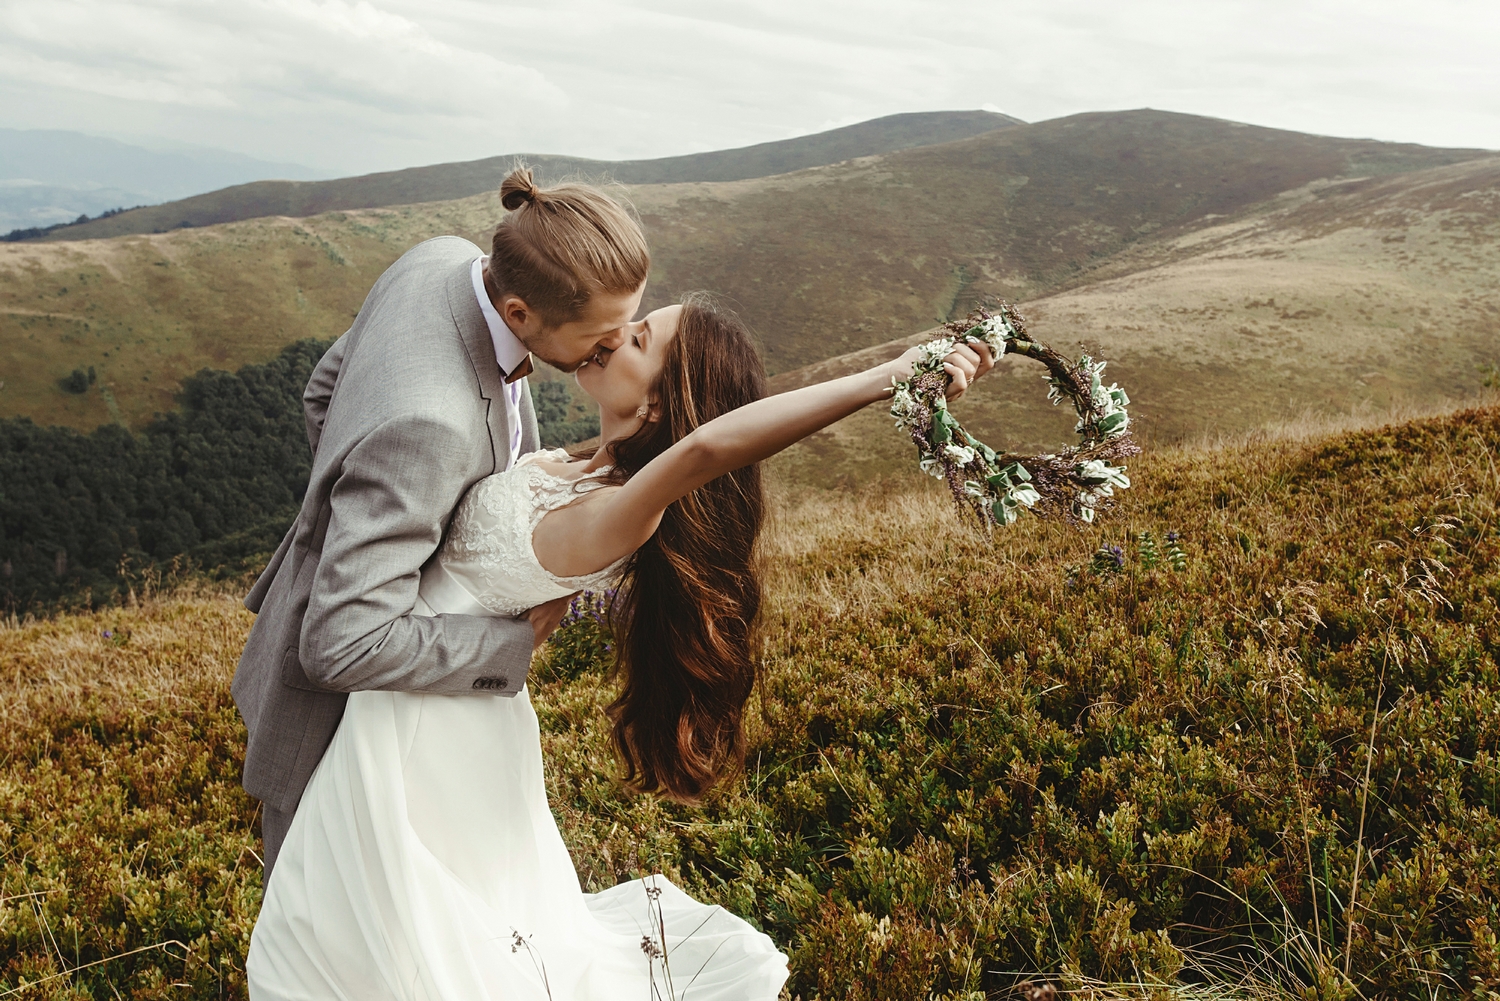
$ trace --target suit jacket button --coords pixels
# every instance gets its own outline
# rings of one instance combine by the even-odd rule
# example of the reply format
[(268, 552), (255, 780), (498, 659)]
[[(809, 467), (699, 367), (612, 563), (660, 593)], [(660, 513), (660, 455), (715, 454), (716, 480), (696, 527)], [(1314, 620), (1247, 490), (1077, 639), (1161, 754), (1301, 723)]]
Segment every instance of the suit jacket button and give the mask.
[(476, 690), (488, 690), (505, 689), (508, 683), (506, 678), (500, 677), (481, 677), (475, 679), (472, 684), (472, 688)]

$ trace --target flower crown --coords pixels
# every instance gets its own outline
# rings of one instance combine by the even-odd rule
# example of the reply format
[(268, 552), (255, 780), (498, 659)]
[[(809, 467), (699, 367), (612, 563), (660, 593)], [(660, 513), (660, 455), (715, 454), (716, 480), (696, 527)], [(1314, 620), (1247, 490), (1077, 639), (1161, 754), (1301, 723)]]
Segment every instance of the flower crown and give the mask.
[[(1023, 318), (1012, 304), (1002, 302), (993, 309), (979, 307), (963, 321), (944, 325), (948, 333), (923, 345), (910, 379), (893, 381), (892, 416), (918, 447), (920, 469), (946, 481), (959, 508), (971, 510), (984, 526), (1013, 524), (1026, 509), (1091, 523), (1097, 510), (1111, 505), (1115, 490), (1127, 489), (1131, 482), (1119, 460), (1140, 452), (1129, 429), (1128, 396), (1117, 384), (1102, 385), (1106, 362), (1084, 355), (1074, 364), (1027, 334)], [(977, 340), (988, 345), (997, 359), (1004, 353), (1019, 353), (1044, 364), (1049, 372), (1048, 398), (1055, 406), (1067, 398), (1077, 411), (1080, 442), (1055, 454), (1022, 455), (997, 452), (968, 433), (948, 409), (943, 360), (958, 343)]]

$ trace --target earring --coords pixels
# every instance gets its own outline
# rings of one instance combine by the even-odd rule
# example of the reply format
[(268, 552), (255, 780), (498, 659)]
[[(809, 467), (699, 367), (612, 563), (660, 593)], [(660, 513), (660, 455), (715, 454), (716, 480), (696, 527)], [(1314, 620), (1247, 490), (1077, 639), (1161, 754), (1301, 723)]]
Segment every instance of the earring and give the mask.
[(643, 405), (637, 409), (636, 416), (639, 418), (644, 418), (648, 415), (649, 411), (648, 407)]

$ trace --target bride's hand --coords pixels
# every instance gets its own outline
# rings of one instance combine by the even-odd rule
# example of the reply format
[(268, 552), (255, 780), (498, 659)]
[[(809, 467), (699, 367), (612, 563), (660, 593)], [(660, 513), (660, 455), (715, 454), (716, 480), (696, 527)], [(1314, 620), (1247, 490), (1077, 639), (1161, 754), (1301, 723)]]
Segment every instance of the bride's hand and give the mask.
[(534, 607), (524, 614), (534, 627), (534, 650), (540, 648), (558, 627), (562, 618), (566, 614), (569, 604), (578, 592), (575, 592)]
[[(945, 357), (943, 367), (949, 377), (946, 395), (950, 402), (963, 396), (972, 382), (992, 370), (996, 361), (989, 346), (981, 341), (970, 340), (955, 345), (954, 349)], [(919, 346), (909, 349), (896, 359), (892, 364), (896, 378), (903, 381), (910, 377), (921, 350)]]

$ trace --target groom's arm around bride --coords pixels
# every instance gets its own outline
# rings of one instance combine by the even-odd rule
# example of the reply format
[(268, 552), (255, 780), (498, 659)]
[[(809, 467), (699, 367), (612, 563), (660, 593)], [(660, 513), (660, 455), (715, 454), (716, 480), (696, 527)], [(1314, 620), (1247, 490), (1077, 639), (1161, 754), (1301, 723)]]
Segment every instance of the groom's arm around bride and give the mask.
[(234, 696), (249, 731), (243, 786), (264, 803), (263, 828), (268, 872), (305, 787), (339, 724), (349, 692), (384, 690), (453, 694), (514, 695), (524, 686), (533, 645), (555, 623), (477, 615), (414, 615), (422, 572), (441, 542), (454, 510), (471, 485), (537, 447), (537, 427), (523, 375), (531, 366), (527, 348), (568, 369), (590, 356), (635, 310), (649, 264), (643, 237), (627, 214), (597, 190), (574, 188), (588, 211), (560, 213), (544, 204), (527, 175), (520, 200), (508, 178), (507, 207), (521, 209), (500, 225), (489, 261), (473, 243), (454, 237), (437, 238), (410, 250), (378, 279), (353, 324), (318, 364), (303, 397), (314, 464), (299, 515), (245, 602), (257, 615), (234, 680)]

